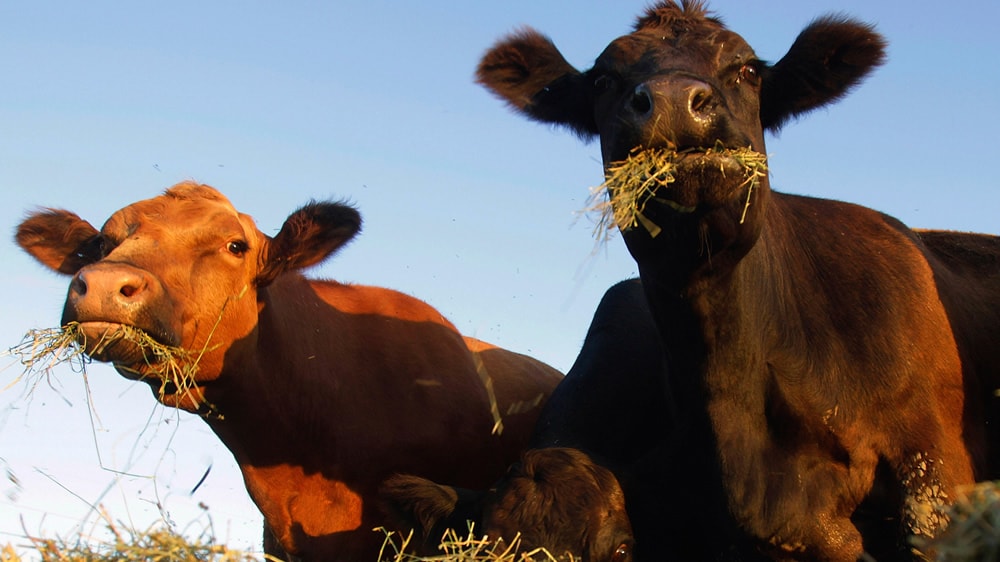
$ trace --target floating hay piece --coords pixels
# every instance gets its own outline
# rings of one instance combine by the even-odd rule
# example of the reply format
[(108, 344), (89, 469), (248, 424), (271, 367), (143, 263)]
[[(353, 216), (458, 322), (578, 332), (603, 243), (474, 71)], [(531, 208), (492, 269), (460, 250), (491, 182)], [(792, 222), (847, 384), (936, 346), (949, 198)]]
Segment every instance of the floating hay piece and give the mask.
[(79, 323), (72, 322), (60, 328), (30, 330), (19, 345), (10, 349), (10, 353), (18, 358), (25, 367), (25, 374), (40, 373), (48, 375), (52, 368), (59, 364), (68, 362), (82, 371), (91, 360), (90, 356), (100, 356), (114, 346), (124, 343), (134, 346), (140, 353), (147, 368), (142, 373), (116, 364), (119, 369), (128, 370), (141, 380), (152, 378), (159, 379), (158, 399), (163, 400), (168, 394), (182, 398), (190, 398), (195, 404), (201, 404), (204, 400), (197, 388), (195, 377), (200, 354), (181, 348), (162, 344), (140, 329), (131, 326), (121, 325), (104, 333), (97, 342), (89, 342), (84, 331)]
[(948, 526), (933, 538), (913, 537), (912, 542), (927, 560), (938, 562), (983, 562), (1000, 560), (1000, 482), (984, 482), (959, 490), (959, 498), (945, 510), (950, 519)]
[(634, 149), (625, 160), (611, 164), (606, 171), (606, 181), (599, 186), (592, 188), (586, 212), (599, 212), (594, 231), (599, 243), (606, 241), (614, 231), (634, 228), (641, 225), (655, 238), (662, 229), (643, 214), (649, 199), (655, 199), (682, 212), (694, 212), (694, 208), (682, 206), (671, 200), (656, 197), (657, 191), (668, 186), (676, 180), (675, 175), (680, 160), (725, 156), (730, 157), (745, 169), (745, 179), (743, 185), (749, 185), (746, 202), (741, 219), (742, 224), (750, 204), (750, 195), (767, 172), (766, 156), (748, 148), (730, 149), (719, 144), (709, 149), (691, 149), (680, 151), (669, 149)]

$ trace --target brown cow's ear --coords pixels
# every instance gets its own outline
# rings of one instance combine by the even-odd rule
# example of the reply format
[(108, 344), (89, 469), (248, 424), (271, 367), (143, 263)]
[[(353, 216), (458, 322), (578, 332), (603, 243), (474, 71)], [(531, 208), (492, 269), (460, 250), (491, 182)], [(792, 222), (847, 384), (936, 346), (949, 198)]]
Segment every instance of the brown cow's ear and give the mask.
[(56, 209), (46, 209), (31, 214), (18, 226), (15, 237), (16, 243), (43, 265), (62, 274), (73, 275), (82, 267), (101, 259), (100, 235), (96, 228), (72, 212)]
[(874, 30), (873, 26), (844, 18), (829, 16), (815, 21), (802, 31), (786, 55), (772, 67), (766, 69), (762, 85), (760, 115), (762, 127), (776, 131), (789, 119), (838, 100), (858, 84), (875, 68), (884, 62), (886, 45), (884, 38)]
[(526, 28), (503, 39), (492, 47), (482, 58), (476, 71), (476, 81), (490, 90), (513, 107), (534, 120), (567, 126), (583, 138), (591, 138), (598, 133), (593, 117), (589, 91), (585, 86), (585, 76), (568, 63), (550, 39), (530, 28)]
[(356, 235), (361, 230), (361, 217), (356, 209), (344, 203), (322, 202), (312, 202), (291, 214), (286, 220), (278, 234), (270, 242), (266, 248), (261, 270), (257, 277), (257, 286), (265, 286), (283, 273), (308, 267), (320, 263), (339, 249)]

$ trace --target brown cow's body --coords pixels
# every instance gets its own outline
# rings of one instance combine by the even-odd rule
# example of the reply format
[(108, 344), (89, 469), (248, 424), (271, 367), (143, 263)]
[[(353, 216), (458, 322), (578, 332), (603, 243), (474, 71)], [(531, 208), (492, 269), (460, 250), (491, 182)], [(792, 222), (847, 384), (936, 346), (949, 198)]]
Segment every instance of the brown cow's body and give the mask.
[(748, 148), (765, 155), (763, 135), (795, 116), (838, 99), (883, 60), (884, 42), (869, 26), (840, 17), (821, 18), (806, 28), (780, 62), (764, 64), (744, 40), (706, 12), (701, 2), (688, 0), (679, 5), (662, 1), (639, 18), (632, 33), (611, 43), (587, 72), (576, 71), (539, 33), (527, 29), (499, 43), (483, 58), (478, 79), (530, 118), (567, 126), (583, 136), (599, 137), (606, 171), (638, 151), (678, 152), (673, 181), (643, 200), (642, 221), (622, 226), (625, 243), (635, 260), (665, 347), (679, 431), (661, 469), (679, 484), (665, 510), (680, 559), (774, 559), (854, 562), (867, 548), (881, 561), (910, 558), (906, 536), (935, 534), (944, 521), (939, 505), (954, 497), (956, 486), (1000, 475), (997, 461), (1000, 372), (1000, 239), (984, 235), (914, 232), (889, 216), (851, 204), (771, 192), (766, 175), (750, 182), (743, 164), (731, 151)]
[(537, 404), (562, 378), (553, 369), (530, 358), (462, 337), (453, 325), (426, 303), (392, 290), (305, 279), (297, 270), (322, 260), (355, 235), (360, 222), (354, 210), (336, 203), (313, 203), (291, 215), (275, 239), (261, 235), (248, 216), (238, 214), (224, 197), (206, 186), (179, 184), (162, 196), (128, 206), (111, 217), (100, 233), (71, 213), (56, 211), (37, 213), (21, 224), (17, 241), (44, 264), (74, 276), (62, 322), (78, 322), (92, 339), (121, 324), (139, 327), (163, 343), (202, 352), (194, 386), (185, 393), (171, 383), (163, 384), (134, 350), (124, 345), (96, 355), (131, 377), (144, 376), (164, 403), (199, 412), (236, 457), (250, 494), (284, 549), (307, 560), (375, 560), (383, 537), (372, 529), (384, 523), (372, 499), (381, 480), (400, 471), (482, 487), (496, 479), (525, 445), (539, 409), (503, 417), (503, 433), (493, 436), (492, 398), (484, 383), (491, 380), (500, 414), (516, 403)]

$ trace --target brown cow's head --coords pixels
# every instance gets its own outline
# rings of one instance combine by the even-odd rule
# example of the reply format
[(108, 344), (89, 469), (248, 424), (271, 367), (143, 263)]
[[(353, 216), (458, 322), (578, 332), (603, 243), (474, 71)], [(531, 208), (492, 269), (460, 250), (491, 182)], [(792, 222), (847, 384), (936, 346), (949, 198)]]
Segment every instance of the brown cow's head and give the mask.
[[(226, 198), (211, 187), (190, 182), (176, 185), (160, 196), (133, 204), (114, 213), (99, 231), (70, 211), (50, 209), (31, 214), (17, 229), (16, 242), (43, 265), (72, 277), (62, 317), (63, 326), (78, 323), (81, 345), (96, 360), (111, 362), (123, 376), (149, 381), (162, 403), (195, 411), (202, 407), (203, 385), (220, 376), (223, 356), (235, 343), (254, 332), (259, 309), (258, 292), (282, 274), (317, 264), (341, 247), (359, 231), (361, 220), (356, 210), (341, 203), (312, 203), (291, 214), (274, 239), (259, 232), (250, 216), (237, 212)], [(127, 337), (106, 345), (100, 342), (124, 327), (140, 331), (158, 344), (181, 349), (187, 360), (198, 360), (192, 388), (179, 393), (173, 382), (164, 380), (159, 358)]]
[(583, 451), (567, 448), (544, 448), (525, 451), (521, 462), (512, 465), (505, 477), (491, 490), (476, 492), (442, 485), (414, 476), (397, 476), (389, 479), (380, 493), (390, 515), (402, 527), (412, 528), (430, 540), (438, 540), (446, 528), (464, 531), (466, 521), (474, 521), (477, 534), (491, 539), (502, 538), (508, 541), (520, 536), (520, 553), (543, 548), (560, 560), (569, 559), (593, 562), (627, 562), (631, 560), (634, 539), (625, 507), (624, 495), (615, 476), (607, 469), (595, 463)]
[[(585, 138), (599, 137), (606, 169), (642, 149), (666, 149), (683, 154), (669, 189), (660, 189), (644, 213), (664, 231), (660, 249), (686, 242), (699, 254), (708, 246), (714, 255), (728, 248), (745, 251), (759, 232), (759, 216), (766, 207), (768, 183), (765, 176), (750, 194), (741, 163), (725, 152), (705, 156), (710, 149), (749, 149), (766, 155), (763, 132), (780, 128), (788, 119), (837, 100), (884, 59), (884, 42), (869, 26), (839, 17), (823, 17), (804, 29), (783, 59), (772, 65), (763, 62), (740, 36), (729, 30), (697, 0), (684, 0), (680, 5), (661, 1), (637, 20), (633, 32), (611, 42), (590, 70), (580, 72), (568, 64), (550, 40), (530, 28), (499, 41), (482, 59), (477, 72), (477, 80), (531, 119), (563, 125)], [(646, 233), (626, 232), (626, 241), (635, 255)]]

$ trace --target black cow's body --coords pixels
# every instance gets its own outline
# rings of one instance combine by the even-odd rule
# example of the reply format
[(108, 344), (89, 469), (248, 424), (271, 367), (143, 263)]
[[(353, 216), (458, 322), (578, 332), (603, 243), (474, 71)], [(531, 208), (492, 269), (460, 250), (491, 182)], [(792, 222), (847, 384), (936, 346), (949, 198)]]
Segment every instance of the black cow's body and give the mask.
[(612, 42), (586, 73), (572, 68), (547, 38), (527, 29), (500, 42), (482, 59), (478, 79), (532, 119), (565, 125), (584, 137), (599, 137), (606, 170), (638, 153), (678, 154), (672, 182), (644, 199), (643, 222), (622, 226), (623, 237), (636, 263), (665, 348), (678, 430), (661, 462), (660, 473), (669, 475), (680, 493), (667, 494), (669, 547), (682, 559), (755, 559), (854, 561), (867, 549), (880, 560), (909, 558), (908, 535), (934, 535), (945, 521), (939, 506), (954, 497), (956, 486), (999, 476), (996, 388), (1000, 387), (1000, 238), (984, 235), (912, 231), (892, 217), (852, 204), (771, 192), (766, 174), (751, 182), (739, 148), (765, 154), (764, 131), (777, 129), (790, 118), (837, 100), (883, 60), (884, 41), (867, 25), (837, 16), (818, 19), (801, 33), (787, 54), (773, 66), (762, 62), (744, 40), (707, 12), (700, 1), (660, 2), (639, 18), (633, 32)]

